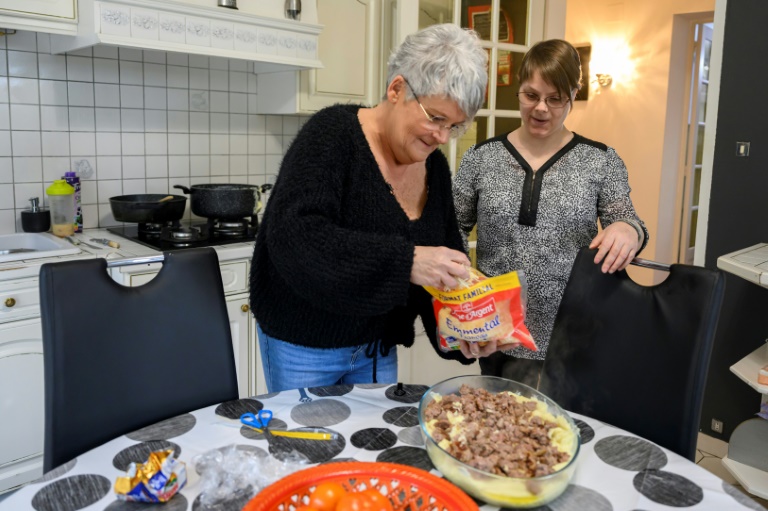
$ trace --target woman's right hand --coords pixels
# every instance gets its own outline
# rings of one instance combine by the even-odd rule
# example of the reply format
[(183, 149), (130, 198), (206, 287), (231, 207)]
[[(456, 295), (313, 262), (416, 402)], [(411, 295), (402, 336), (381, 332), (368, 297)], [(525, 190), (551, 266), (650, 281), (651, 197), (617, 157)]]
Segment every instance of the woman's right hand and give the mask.
[(467, 256), (462, 252), (445, 247), (416, 246), (414, 252), (414, 259), (410, 277), (410, 281), (416, 285), (429, 286), (441, 289), (446, 288), (455, 288), (458, 284), (457, 278), (465, 279), (469, 277), (469, 270), (470, 262)]

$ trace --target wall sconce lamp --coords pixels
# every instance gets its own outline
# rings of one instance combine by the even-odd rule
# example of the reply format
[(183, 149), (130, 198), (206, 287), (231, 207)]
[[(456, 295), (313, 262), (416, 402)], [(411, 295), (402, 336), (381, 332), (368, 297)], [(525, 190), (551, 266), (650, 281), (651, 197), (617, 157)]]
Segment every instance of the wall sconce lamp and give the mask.
[(601, 74), (599, 73), (594, 76), (596, 76), (596, 80), (595, 81), (602, 87), (609, 87), (612, 83), (612, 76), (609, 74)]

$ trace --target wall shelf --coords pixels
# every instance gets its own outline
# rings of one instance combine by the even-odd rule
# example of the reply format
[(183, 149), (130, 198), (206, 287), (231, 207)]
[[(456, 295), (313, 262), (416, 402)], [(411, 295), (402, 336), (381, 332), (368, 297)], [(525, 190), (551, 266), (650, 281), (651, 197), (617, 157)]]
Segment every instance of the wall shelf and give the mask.
[(768, 365), (768, 343), (766, 343), (730, 367), (730, 370), (754, 389), (762, 394), (768, 394), (768, 385), (761, 385), (757, 383), (758, 370)]
[(757, 496), (761, 498), (768, 499), (768, 472), (763, 471), (730, 459), (726, 456), (721, 459), (723, 465), (750, 494)]

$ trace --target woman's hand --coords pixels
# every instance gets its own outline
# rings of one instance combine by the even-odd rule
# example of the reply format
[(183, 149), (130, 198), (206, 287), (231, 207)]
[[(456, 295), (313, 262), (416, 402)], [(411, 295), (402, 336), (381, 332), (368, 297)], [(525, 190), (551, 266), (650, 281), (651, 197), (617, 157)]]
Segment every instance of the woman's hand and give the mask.
[(458, 285), (457, 278), (465, 279), (469, 277), (468, 269), (470, 262), (467, 256), (462, 252), (445, 247), (415, 246), (413, 265), (411, 270), (410, 281), (417, 285), (439, 288), (454, 288)]
[(641, 245), (642, 241), (638, 241), (638, 234), (636, 229), (629, 224), (621, 221), (616, 221), (600, 232), (592, 241), (589, 247), (594, 248), (599, 247), (594, 262), (598, 265), (602, 260), (603, 264), (601, 269), (603, 273), (612, 273), (626, 268), (634, 258)]
[[(464, 340), (460, 340), (460, 349), (463, 355), (467, 358), (480, 358), (489, 356), (498, 350), (497, 341), (489, 341), (482, 346), (477, 342), (468, 342)], [(512, 348), (517, 346), (506, 346), (504, 349)]]

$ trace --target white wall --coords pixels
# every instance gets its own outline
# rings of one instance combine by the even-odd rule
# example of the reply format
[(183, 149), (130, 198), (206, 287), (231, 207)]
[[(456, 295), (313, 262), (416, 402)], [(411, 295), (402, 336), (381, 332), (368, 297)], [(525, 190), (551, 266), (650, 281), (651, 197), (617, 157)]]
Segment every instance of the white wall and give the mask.
[[(668, 180), (663, 175), (665, 134), (670, 73), (680, 72), (680, 61), (671, 61), (673, 23), (674, 15), (714, 11), (715, 0), (657, 0), (638, 2), (618, 2), (614, 0), (568, 0), (566, 18), (566, 39), (574, 43), (591, 43), (594, 60), (601, 40), (616, 38), (626, 40), (630, 49), (630, 59), (634, 65), (634, 78), (623, 82), (617, 81), (609, 88), (603, 89), (597, 94), (597, 84), (591, 84), (590, 100), (576, 102), (566, 125), (571, 130), (614, 147), (627, 164), (634, 205), (650, 230), (651, 240), (642, 257), (672, 263), (674, 239), (670, 229), (669, 211), (675, 207), (668, 202), (676, 200), (676, 194), (668, 193)], [(631, 268), (637, 280), (651, 282), (651, 271)]]
[(122, 194), (157, 193), (181, 193), (172, 186), (214, 182), (261, 184), (273, 180), (286, 149), (306, 117), (256, 115), (256, 75), (246, 72), (245, 61), (172, 53), (108, 47), (89, 48), (71, 55), (50, 55), (50, 36), (31, 32), (20, 32), (0, 38), (0, 234), (20, 231), (20, 211), (29, 207), (29, 197), (45, 198), (45, 188), (67, 170), (81, 170), (84, 225), (88, 227), (115, 225), (107, 199)]

